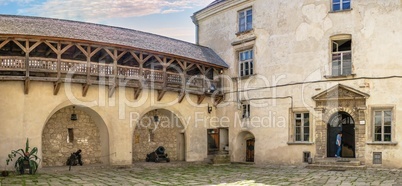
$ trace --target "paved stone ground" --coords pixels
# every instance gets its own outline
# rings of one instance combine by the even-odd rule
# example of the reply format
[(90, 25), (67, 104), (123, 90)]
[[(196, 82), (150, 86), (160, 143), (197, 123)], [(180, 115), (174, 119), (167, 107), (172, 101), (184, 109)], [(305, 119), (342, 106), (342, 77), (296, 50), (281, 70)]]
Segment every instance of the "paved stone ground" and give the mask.
[(207, 164), (199, 163), (172, 162), (170, 163), (137, 163), (128, 167), (118, 167), (92, 166), (73, 167), (72, 171), (68, 171), (68, 167), (59, 167), (43, 168), (35, 175), (11, 175), (7, 177), (0, 177), (0, 185), (81, 185), (85, 186), (96, 185), (310, 185), (393, 185), (402, 185), (402, 170), (396, 169), (376, 169), (360, 170), (332, 171), (321, 169), (308, 169), (301, 167), (280, 167), (236, 164), (216, 166)]

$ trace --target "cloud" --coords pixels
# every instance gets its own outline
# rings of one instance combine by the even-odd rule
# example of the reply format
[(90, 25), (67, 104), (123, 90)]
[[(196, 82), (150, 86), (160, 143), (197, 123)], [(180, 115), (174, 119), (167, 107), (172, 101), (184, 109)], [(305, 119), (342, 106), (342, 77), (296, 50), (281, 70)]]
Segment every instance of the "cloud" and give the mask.
[[(112, 18), (131, 17), (136, 17), (154, 14), (165, 14), (183, 11), (186, 9), (205, 6), (213, 0), (47, 0), (38, 4), (31, 5), (29, 8), (20, 9), (18, 14), (32, 15), (57, 18), (90, 21), (98, 21)], [(28, 1), (26, 0), (8, 0), (11, 1)], [(0, 5), (3, 0), (0, 0)]]
[(0, 6), (3, 5), (7, 5), (11, 3), (26, 4), (31, 2), (34, 0), (0, 0)]

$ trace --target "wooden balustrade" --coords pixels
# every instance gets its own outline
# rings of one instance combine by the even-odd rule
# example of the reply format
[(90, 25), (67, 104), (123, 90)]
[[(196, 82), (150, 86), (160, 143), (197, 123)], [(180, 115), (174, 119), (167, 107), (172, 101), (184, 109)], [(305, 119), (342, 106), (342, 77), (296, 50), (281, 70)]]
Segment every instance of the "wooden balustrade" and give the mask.
[(64, 60), (61, 60), (60, 68), (62, 73), (66, 73), (70, 72), (70, 73), (72, 72), (80, 74), (86, 74), (87, 70), (87, 62), (80, 61), (68, 60), (62, 59)]
[(120, 76), (124, 77), (125, 78), (139, 78), (140, 74), (139, 72), (140, 72), (139, 68), (137, 67), (131, 67), (119, 65), (117, 67), (117, 73), (118, 71), (117, 75)]
[(28, 63), (29, 65), (29, 69), (32, 71), (42, 71), (53, 72), (57, 72), (57, 59), (53, 59), (35, 58), (30, 58)]
[[(58, 65), (58, 59), (48, 58), (30, 57), (28, 60), (28, 65), (29, 71), (36, 72), (58, 73), (58, 69), (60, 69), (60, 73), (64, 74), (69, 73), (96, 76), (115, 76), (115, 70), (117, 71), (116, 76), (117, 78), (134, 79), (141, 81), (162, 83), (166, 81), (166, 85), (169, 87), (180, 88), (184, 88), (188, 90), (199, 91), (207, 91), (212, 85), (216, 88), (220, 87), (219, 81), (210, 80), (202, 76), (192, 76), (188, 75), (184, 76), (183, 74), (171, 72), (165, 72), (161, 70), (143, 69), (141, 74), (139, 67), (117, 65), (117, 69), (115, 69), (113, 64), (102, 64), (94, 62), (91, 62), (88, 69), (88, 62), (84, 61), (61, 59)], [(5, 56), (0, 56), (0, 71), (26, 71), (25, 57)], [(57, 67), (60, 65), (60, 68)], [(163, 74), (166, 73), (166, 76)]]
[(90, 65), (90, 74), (93, 75), (113, 75), (114, 73), (113, 64), (104, 64), (91, 62)]
[(144, 68), (143, 73), (144, 80), (149, 81), (157, 82), (161, 82), (165, 81), (163, 79), (163, 71), (157, 70), (145, 69)]
[(0, 69), (3, 70), (20, 71), (25, 71), (25, 57), (6, 56), (1, 56), (0, 59)]
[(177, 73), (167, 72), (167, 82), (169, 83), (178, 84), (182, 84), (182, 75), (181, 75)]

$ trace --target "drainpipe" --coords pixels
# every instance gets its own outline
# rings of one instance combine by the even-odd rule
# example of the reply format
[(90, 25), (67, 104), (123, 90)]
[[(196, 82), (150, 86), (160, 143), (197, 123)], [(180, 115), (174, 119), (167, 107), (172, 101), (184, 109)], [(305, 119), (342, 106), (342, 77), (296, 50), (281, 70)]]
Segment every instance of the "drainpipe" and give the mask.
[(199, 25), (198, 21), (195, 16), (195, 14), (192, 16), (191, 17), (192, 21), (195, 25), (195, 44), (199, 45)]

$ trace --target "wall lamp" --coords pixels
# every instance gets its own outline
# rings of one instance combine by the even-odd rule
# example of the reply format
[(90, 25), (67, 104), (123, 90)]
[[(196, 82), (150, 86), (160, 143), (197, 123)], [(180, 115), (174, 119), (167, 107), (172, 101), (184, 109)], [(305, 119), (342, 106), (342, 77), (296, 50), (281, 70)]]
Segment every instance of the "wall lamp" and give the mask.
[(210, 105), (208, 104), (207, 110), (209, 114), (212, 112), (212, 106), (208, 106)]
[(73, 113), (71, 114), (71, 118), (69, 118), (73, 121), (79, 120), (78, 119), (77, 114), (75, 112), (75, 106), (73, 106)]

